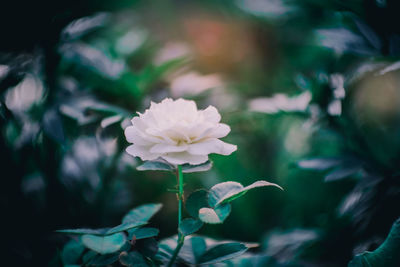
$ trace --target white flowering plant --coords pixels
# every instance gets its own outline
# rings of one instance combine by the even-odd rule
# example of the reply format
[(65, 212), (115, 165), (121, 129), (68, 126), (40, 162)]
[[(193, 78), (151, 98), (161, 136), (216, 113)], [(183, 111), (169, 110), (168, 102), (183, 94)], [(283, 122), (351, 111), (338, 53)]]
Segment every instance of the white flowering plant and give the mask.
[[(262, 180), (246, 186), (234, 181), (227, 181), (215, 185), (208, 190), (202, 189), (194, 191), (185, 199), (184, 194), (184, 180), (183, 173), (206, 171), (212, 167), (212, 163), (209, 159), (209, 154), (231, 155), (237, 149), (236, 145), (229, 144), (219, 139), (228, 135), (231, 129), (227, 124), (221, 123), (221, 117), (216, 107), (210, 106), (203, 110), (198, 109), (195, 102), (183, 99), (175, 100), (168, 98), (159, 103), (153, 103), (143, 114), (139, 113), (131, 121), (132, 125), (125, 128), (125, 138), (130, 144), (126, 149), (127, 153), (142, 160), (143, 164), (136, 168), (140, 171), (170, 171), (175, 173), (177, 180), (178, 218), (177, 235), (157, 242), (155, 238), (159, 233), (158, 229), (145, 226), (154, 214), (161, 209), (162, 204), (154, 203), (146, 204), (129, 211), (124, 217), (121, 224), (112, 228), (92, 229), (67, 229), (60, 232), (81, 237), (77, 240), (73, 240), (64, 247), (62, 256), (67, 257), (66, 261), (72, 264), (81, 263), (85, 266), (119, 264), (126, 266), (154, 266), (209, 265), (242, 257), (247, 250), (256, 244), (228, 241), (217, 241), (210, 238), (193, 234), (199, 231), (204, 224), (220, 224), (224, 222), (231, 212), (231, 202), (255, 188), (268, 186), (272, 186), (282, 189), (279, 185)], [(184, 219), (184, 207), (188, 216)], [(76, 255), (71, 261), (70, 254)], [(89, 251), (82, 256), (84, 249)]]

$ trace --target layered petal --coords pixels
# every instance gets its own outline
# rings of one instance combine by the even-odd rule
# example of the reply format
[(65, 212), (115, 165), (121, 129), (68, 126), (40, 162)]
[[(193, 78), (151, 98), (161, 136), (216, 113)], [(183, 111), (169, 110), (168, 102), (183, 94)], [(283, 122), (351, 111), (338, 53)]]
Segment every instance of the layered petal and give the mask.
[(211, 106), (208, 106), (205, 110), (201, 111), (200, 111), (204, 117), (204, 120), (211, 123), (219, 123), (219, 122), (221, 119), (221, 117), (218, 111), (215, 107)]
[(126, 139), (129, 143), (132, 143), (144, 145), (150, 145), (155, 143), (156, 141), (156, 139), (152, 138), (149, 136), (144, 135), (138, 131), (138, 129), (133, 126), (128, 126), (124, 131)]
[(233, 152), (236, 151), (237, 147), (236, 145), (229, 144), (222, 141), (214, 138), (215, 139), (209, 139), (205, 141), (197, 143), (191, 144), (188, 147), (188, 152), (193, 155), (207, 155), (213, 153), (225, 155), (229, 155)]
[(147, 146), (133, 145), (131, 145), (126, 148), (126, 152), (131, 155), (136, 157), (140, 157), (141, 159), (145, 161), (148, 160), (153, 160), (157, 159), (160, 155), (155, 153), (151, 153), (150, 150), (151, 149)]
[(150, 153), (158, 153), (160, 154), (174, 152), (182, 152), (187, 150), (187, 145), (185, 144), (180, 146), (165, 144), (157, 144), (153, 146), (152, 146), (150, 150)]
[(134, 144), (125, 149), (129, 154), (139, 157), (143, 160), (153, 160), (160, 157), (172, 164), (183, 164), (188, 163), (194, 165), (200, 164), (206, 162), (209, 154), (214, 153), (225, 155), (229, 155), (237, 149), (236, 145), (228, 144), (218, 139), (224, 137), (230, 132), (230, 128), (227, 124), (220, 123), (221, 117), (217, 109), (211, 105), (204, 110), (198, 110), (195, 102), (182, 99), (174, 100), (168, 98), (159, 103), (152, 102), (150, 108), (132, 119), (132, 126), (125, 128), (125, 135), (128, 142)]
[(231, 130), (229, 126), (225, 124), (221, 123), (219, 123), (219, 124), (215, 126), (215, 125), (212, 126), (207, 128), (200, 133), (199, 134), (193, 141), (194, 142), (196, 142), (203, 139), (212, 138), (221, 138), (226, 136), (230, 131)]
[(179, 165), (189, 163), (187, 164), (196, 165), (206, 162), (208, 159), (208, 155), (192, 155), (185, 151), (185, 152), (168, 153), (161, 156), (161, 157), (167, 161), (172, 164)]

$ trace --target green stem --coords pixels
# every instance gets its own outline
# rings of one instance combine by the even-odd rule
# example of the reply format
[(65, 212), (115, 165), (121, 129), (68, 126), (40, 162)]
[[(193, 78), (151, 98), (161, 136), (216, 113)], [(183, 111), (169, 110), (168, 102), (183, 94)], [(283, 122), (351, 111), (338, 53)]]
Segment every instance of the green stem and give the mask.
[(178, 166), (178, 181), (179, 187), (178, 198), (179, 208), (178, 206), (179, 211), (178, 216), (178, 229), (179, 231), (179, 227), (182, 220), (182, 207), (184, 190), (183, 189), (183, 177), (182, 168), (179, 164)]
[(184, 243), (184, 236), (180, 234), (178, 234), (178, 240), (177, 247), (176, 247), (172, 256), (169, 263), (168, 262), (168, 267), (174, 266), (173, 265), (174, 263), (178, 255), (178, 254)]
[(184, 191), (183, 188), (183, 178), (182, 167), (178, 164), (177, 171), (177, 175), (179, 192), (178, 193), (178, 234), (177, 247), (176, 247), (172, 256), (168, 264), (168, 267), (171, 267), (174, 263), (176, 259), (178, 254), (184, 243), (184, 237), (179, 230), (179, 227), (181, 223), (182, 219), (182, 208)]

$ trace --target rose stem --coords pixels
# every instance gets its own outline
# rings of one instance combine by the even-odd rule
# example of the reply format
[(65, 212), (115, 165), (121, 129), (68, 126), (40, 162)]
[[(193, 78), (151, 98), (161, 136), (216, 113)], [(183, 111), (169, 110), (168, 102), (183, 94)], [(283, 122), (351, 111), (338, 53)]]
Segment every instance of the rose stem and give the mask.
[(174, 251), (173, 255), (169, 262), (168, 267), (172, 266), (175, 261), (180, 250), (184, 243), (184, 240), (185, 236), (181, 234), (180, 230), (179, 232), (179, 227), (182, 220), (182, 211), (183, 193), (184, 195), (183, 186), (183, 178), (182, 167), (178, 164), (177, 171), (177, 175), (179, 188), (178, 197), (178, 241), (177, 246)]

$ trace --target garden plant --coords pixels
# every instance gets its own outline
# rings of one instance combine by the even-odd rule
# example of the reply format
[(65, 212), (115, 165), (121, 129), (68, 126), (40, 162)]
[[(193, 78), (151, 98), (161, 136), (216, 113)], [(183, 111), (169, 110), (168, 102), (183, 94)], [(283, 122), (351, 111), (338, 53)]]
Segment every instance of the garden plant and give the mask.
[[(150, 108), (132, 119), (132, 126), (128, 126), (125, 130), (125, 135), (128, 142), (133, 143), (126, 149), (127, 153), (140, 158), (145, 162), (137, 170), (170, 171), (176, 173), (177, 185), (175, 189), (178, 201), (178, 236), (164, 239), (158, 245), (154, 238), (158, 235), (159, 230), (155, 228), (145, 227), (152, 216), (161, 208), (163, 204), (146, 204), (129, 211), (122, 220), (122, 224), (111, 228), (95, 229), (73, 229), (59, 230), (59, 232), (82, 237), (68, 243), (64, 249), (63, 260), (69, 264), (88, 266), (95, 265), (108, 265), (118, 261), (125, 266), (156, 266), (161, 265), (174, 266), (175, 262), (180, 262), (193, 265), (200, 264), (208, 265), (238, 257), (247, 251), (252, 246), (245, 243), (225, 241), (215, 241), (203, 236), (192, 235), (203, 227), (203, 223), (214, 224), (221, 224), (228, 217), (231, 211), (231, 202), (257, 187), (273, 186), (283, 189), (278, 185), (262, 180), (245, 187), (239, 183), (231, 181), (216, 184), (208, 190), (203, 189), (195, 191), (184, 200), (184, 173), (208, 171), (213, 166), (208, 157), (210, 153), (228, 155), (236, 150), (236, 146), (219, 140), (230, 132), (230, 126), (220, 123), (221, 117), (216, 108), (211, 106), (203, 110), (198, 110), (195, 102), (182, 99), (174, 100), (168, 98), (157, 104), (152, 102)], [(190, 217), (184, 219), (183, 203)], [(71, 260), (71, 254), (75, 255)]]
[(33, 1), (5, 1), (0, 10), (0, 162), (1, 166), (0, 207), (2, 211), (2, 266), (169, 266), (342, 267), (400, 267), (400, 209), (400, 31), (399, 22), (400, 0), (161, 0)]

